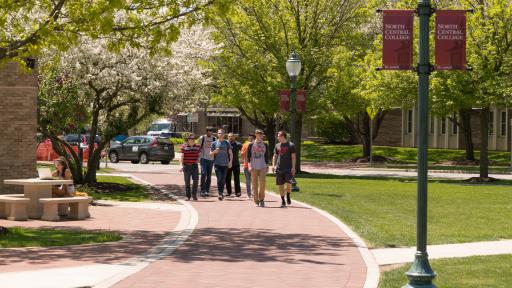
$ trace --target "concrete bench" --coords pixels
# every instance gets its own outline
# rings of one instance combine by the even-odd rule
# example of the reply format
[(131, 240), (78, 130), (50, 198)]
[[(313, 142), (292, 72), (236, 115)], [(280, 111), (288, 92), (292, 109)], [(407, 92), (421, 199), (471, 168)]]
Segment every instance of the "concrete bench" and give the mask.
[[(64, 204), (69, 205), (70, 209), (70, 213), (69, 214), (70, 218), (80, 220), (90, 217), (88, 208), (89, 204), (92, 200), (92, 197), (64, 197), (60, 198), (44, 198), (38, 199), (43, 206), (43, 211), (42, 220), (52, 221), (56, 221), (60, 219), (59, 214), (59, 206)], [(60, 214), (63, 214), (61, 208)]]
[(19, 194), (15, 194), (11, 195), (4, 195), (0, 196), (0, 218), (7, 218), (8, 220), (23, 221), (28, 220), (27, 213), (27, 206), (31, 199), (28, 198), (24, 198)]

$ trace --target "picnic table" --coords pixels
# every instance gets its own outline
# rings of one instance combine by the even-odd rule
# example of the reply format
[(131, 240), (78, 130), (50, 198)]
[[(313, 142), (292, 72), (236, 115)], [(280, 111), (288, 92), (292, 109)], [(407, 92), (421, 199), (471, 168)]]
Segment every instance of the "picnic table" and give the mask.
[(30, 179), (14, 179), (4, 180), (4, 184), (11, 185), (22, 185), (24, 188), (24, 197), (30, 199), (27, 208), (27, 213), (29, 218), (36, 219), (40, 219), (43, 214), (43, 204), (39, 200), (42, 198), (52, 198), (52, 187), (55, 185), (69, 184), (73, 184), (73, 180), (62, 180), (58, 179), (52, 180), (46, 180), (35, 178)]

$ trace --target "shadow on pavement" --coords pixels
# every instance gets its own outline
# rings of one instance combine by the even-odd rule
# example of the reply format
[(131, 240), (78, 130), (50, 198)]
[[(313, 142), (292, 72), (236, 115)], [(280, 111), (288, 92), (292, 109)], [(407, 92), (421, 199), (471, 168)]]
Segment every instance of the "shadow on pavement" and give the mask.
[[(311, 263), (335, 265), (345, 265), (340, 262), (332, 263), (332, 259), (337, 259), (340, 254), (349, 247), (356, 247), (350, 239), (307, 234), (287, 233), (279, 233), (273, 230), (261, 229), (237, 229), (215, 228), (201, 228), (195, 230), (185, 243), (170, 257), (172, 261), (184, 262), (209, 261), (238, 262), (250, 261), (261, 262), (283, 262), (291, 264)], [(324, 260), (329, 258), (330, 262)]]

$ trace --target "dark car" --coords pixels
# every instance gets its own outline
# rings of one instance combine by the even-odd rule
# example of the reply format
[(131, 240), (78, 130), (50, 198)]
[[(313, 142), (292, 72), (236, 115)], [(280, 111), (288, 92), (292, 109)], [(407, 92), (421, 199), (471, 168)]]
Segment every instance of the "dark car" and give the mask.
[(119, 143), (113, 144), (109, 150), (108, 156), (111, 162), (116, 163), (122, 160), (129, 160), (135, 164), (139, 163), (146, 164), (152, 161), (159, 161), (163, 164), (168, 164), (175, 158), (174, 146), (169, 139), (151, 136), (132, 136)]

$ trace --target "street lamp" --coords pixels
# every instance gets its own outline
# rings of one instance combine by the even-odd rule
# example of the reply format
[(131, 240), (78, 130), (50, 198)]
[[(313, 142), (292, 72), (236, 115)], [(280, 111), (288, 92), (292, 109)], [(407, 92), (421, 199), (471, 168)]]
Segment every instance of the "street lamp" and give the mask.
[[(290, 55), (287, 61), (286, 66), (287, 71), (291, 81), (291, 110), (290, 125), (292, 142), (296, 145), (300, 139), (297, 139), (296, 122), (296, 88), (297, 90), (296, 84), (298, 76), (300, 73), (302, 66), (301, 62), (297, 54), (294, 50)], [(297, 187), (297, 183), (294, 176), (292, 180), (292, 191), (296, 192), (299, 191), (299, 187)]]

